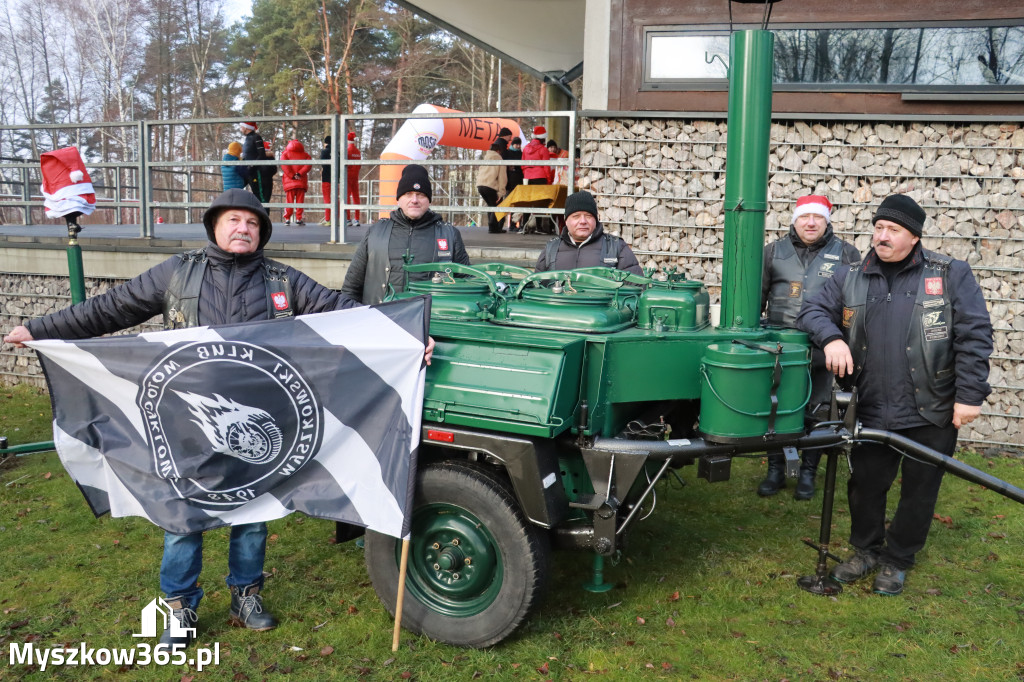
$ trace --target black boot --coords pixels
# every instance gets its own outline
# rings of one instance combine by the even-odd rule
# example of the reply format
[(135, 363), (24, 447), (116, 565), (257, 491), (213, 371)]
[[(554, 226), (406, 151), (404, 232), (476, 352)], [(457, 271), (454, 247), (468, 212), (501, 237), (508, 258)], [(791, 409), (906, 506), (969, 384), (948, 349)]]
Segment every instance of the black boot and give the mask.
[(776, 454), (772, 454), (768, 456), (768, 470), (765, 479), (761, 481), (757, 489), (757, 495), (764, 497), (774, 496), (780, 489), (785, 487), (785, 481), (784, 460), (782, 455)]
[(277, 621), (272, 614), (264, 610), (259, 585), (255, 583), (244, 587), (230, 586), (231, 600), (229, 624), (236, 626), (261, 631), (277, 628)]
[(821, 455), (820, 451), (811, 453), (802, 453), (801, 456), (802, 461), (797, 484), (794, 494), (794, 499), (799, 500), (808, 500), (812, 499), (815, 493), (815, 478)]
[(196, 612), (187, 606), (182, 597), (167, 597), (164, 601), (172, 610), (172, 616), (178, 620), (177, 632), (173, 635), (171, 629), (173, 624), (168, 620), (168, 626), (164, 631), (157, 645), (165, 645), (172, 649), (187, 647), (194, 641), (198, 618)]

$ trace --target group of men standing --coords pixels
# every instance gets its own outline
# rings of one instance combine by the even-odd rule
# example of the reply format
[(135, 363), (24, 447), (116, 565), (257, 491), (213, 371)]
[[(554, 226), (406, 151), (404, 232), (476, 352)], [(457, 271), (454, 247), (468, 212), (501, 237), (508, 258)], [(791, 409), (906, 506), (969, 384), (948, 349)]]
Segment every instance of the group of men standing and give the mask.
[[(911, 197), (897, 193), (884, 199), (875, 212), (871, 250), (864, 256), (833, 233), (830, 200), (816, 194), (798, 199), (789, 234), (765, 247), (762, 283), (768, 325), (798, 328), (807, 332), (813, 345), (811, 406), (829, 401), (833, 375), (859, 390), (858, 416), (866, 427), (891, 430), (948, 455), (955, 449), (958, 429), (976, 419), (990, 388), (987, 382), (992, 330), (982, 292), (967, 263), (925, 249), (920, 242), (927, 214)], [(3, 340), (17, 346), (38, 338), (86, 338), (128, 328), (163, 313), (166, 327), (224, 324), (279, 316), (270, 308), (271, 293), (283, 293), (291, 313), (302, 314), (377, 303), (427, 273), (405, 273), (406, 263), (450, 262), (470, 264), (459, 230), (431, 210), (432, 184), (425, 167), (412, 163), (404, 168), (397, 190), (397, 208), (370, 226), (357, 248), (340, 292), (332, 292), (295, 270), (264, 258), (263, 251), (272, 234), (271, 218), (254, 193), (232, 188), (213, 201), (203, 218), (210, 244), (203, 250), (174, 257), (102, 295), (16, 327)], [(853, 554), (831, 571), (836, 579), (847, 583), (876, 573), (874, 592), (893, 596), (902, 592), (906, 573), (926, 542), (943, 472), (878, 444), (856, 444), (851, 452), (848, 488)], [(536, 263), (537, 271), (602, 266), (643, 274), (636, 256), (623, 240), (604, 231), (594, 196), (584, 190), (567, 197), (564, 229), (544, 247)], [(259, 630), (275, 627), (277, 621), (263, 606), (261, 593), (266, 539), (265, 523), (232, 528), (229, 561), (230, 617), (236, 624)], [(160, 575), (161, 586), (180, 621), (193, 628), (202, 591), (198, 583), (202, 562), (202, 534), (167, 535)], [(811, 498), (819, 454), (804, 452), (796, 497)], [(784, 486), (780, 456), (773, 454), (758, 494), (770, 496)], [(886, 525), (886, 496), (902, 467), (900, 499), (890, 524)], [(243, 145), (258, 159), (254, 125)], [(178, 641), (165, 632), (167, 644), (187, 644), (191, 637)], [(284, 282), (282, 292), (269, 292), (271, 282)], [(182, 295), (185, 286), (194, 287), (191, 298)], [(185, 270), (198, 280), (186, 283)], [(174, 301), (183, 303), (171, 318)], [(433, 341), (425, 351), (429, 364)]]
[[(766, 247), (762, 282), (768, 323), (807, 331), (812, 345), (811, 417), (821, 414), (813, 408), (829, 399), (833, 376), (858, 391), (857, 417), (867, 427), (893, 431), (949, 456), (955, 449), (958, 429), (976, 419), (990, 390), (988, 359), (992, 351), (992, 328), (982, 292), (967, 263), (923, 248), (921, 241), (927, 213), (908, 194), (894, 194), (883, 199), (873, 216), (872, 247), (862, 260), (854, 247), (833, 235), (830, 202), (821, 195), (798, 199), (790, 233)], [(872, 590), (881, 595), (899, 595), (903, 590), (907, 571), (926, 542), (944, 470), (905, 456), (883, 444), (857, 443), (851, 451), (848, 490), (853, 553), (830, 573), (839, 582), (852, 582), (875, 574)], [(804, 452), (795, 497), (808, 500), (814, 493), (814, 474), (821, 453)], [(759, 495), (774, 495), (783, 484), (781, 455), (771, 454), (768, 474), (758, 488)], [(902, 470), (899, 502), (887, 526), (887, 494)]]

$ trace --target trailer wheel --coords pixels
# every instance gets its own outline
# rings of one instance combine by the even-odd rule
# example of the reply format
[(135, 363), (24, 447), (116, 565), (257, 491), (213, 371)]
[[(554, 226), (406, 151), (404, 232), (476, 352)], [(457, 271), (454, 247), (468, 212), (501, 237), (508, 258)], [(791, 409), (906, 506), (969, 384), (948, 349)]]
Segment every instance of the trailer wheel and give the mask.
[[(540, 598), (548, 570), (550, 550), (547, 533), (526, 521), (507, 482), (486, 468), (463, 462), (449, 462), (427, 466), (419, 471), (412, 523), (402, 624), (406, 629), (453, 645), (483, 648), (504, 640), (517, 628)], [(368, 530), (365, 543), (366, 564), (376, 593), (394, 616), (402, 542)]]

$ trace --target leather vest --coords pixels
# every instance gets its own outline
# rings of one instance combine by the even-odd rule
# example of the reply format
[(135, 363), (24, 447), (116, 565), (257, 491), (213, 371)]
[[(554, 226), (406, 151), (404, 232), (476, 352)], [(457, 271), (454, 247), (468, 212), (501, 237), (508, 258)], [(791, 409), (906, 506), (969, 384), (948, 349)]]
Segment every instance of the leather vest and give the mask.
[(807, 267), (802, 264), (791, 238), (788, 236), (776, 242), (770, 269), (771, 284), (769, 289), (767, 307), (767, 318), (769, 326), (792, 328), (804, 300), (812, 296), (822, 289), (841, 263), (844, 245), (841, 239), (834, 237), (816, 253), (814, 258)]
[[(618, 266), (619, 237), (604, 233), (602, 234), (601, 257), (601, 265), (614, 269)], [(546, 246), (545, 253), (545, 264), (549, 270), (553, 270), (561, 240), (561, 235), (550, 240)]]
[[(391, 270), (389, 251), (390, 237), (395, 223), (393, 219), (387, 218), (379, 230), (371, 230), (367, 238), (367, 262), (364, 278), (362, 303), (370, 305), (381, 303), (386, 296)], [(450, 224), (439, 221), (434, 225), (434, 257), (432, 262), (441, 263), (449, 263), (453, 261), (453, 252), (457, 230)], [(442, 239), (447, 247), (443, 252), (440, 248)]]
[[(956, 392), (956, 381), (953, 346), (953, 313), (947, 275), (952, 258), (922, 248), (923, 266), (907, 339), (907, 350), (918, 413), (936, 426), (946, 426), (951, 418)], [(864, 307), (866, 303), (869, 277), (856, 267), (849, 274), (844, 284), (843, 295), (843, 328), (854, 362), (853, 382), (857, 383), (868, 350), (864, 325)]]
[[(198, 302), (203, 278), (208, 262), (205, 249), (187, 251), (179, 256), (180, 261), (172, 276), (164, 295), (163, 312), (164, 329), (175, 329), (198, 326)], [(267, 297), (267, 304), (272, 318), (290, 317), (294, 314), (291, 304), (292, 292), (285, 265), (266, 259), (263, 263)]]

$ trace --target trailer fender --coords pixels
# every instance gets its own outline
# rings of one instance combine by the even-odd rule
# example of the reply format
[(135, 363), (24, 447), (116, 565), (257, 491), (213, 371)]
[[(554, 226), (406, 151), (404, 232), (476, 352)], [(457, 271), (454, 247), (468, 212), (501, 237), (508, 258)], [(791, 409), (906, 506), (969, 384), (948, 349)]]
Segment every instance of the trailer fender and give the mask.
[(524, 514), (531, 523), (546, 528), (551, 528), (562, 522), (568, 515), (568, 500), (563, 485), (557, 456), (553, 441), (459, 428), (441, 424), (424, 422), (422, 429), (422, 441), (436, 447), (483, 454), (486, 460), (504, 467), (511, 482), (517, 499)]

